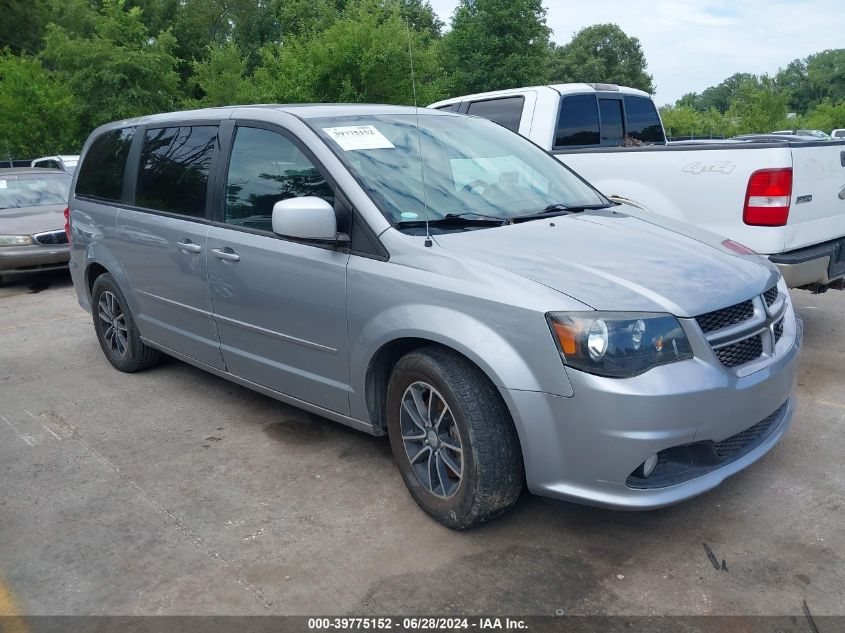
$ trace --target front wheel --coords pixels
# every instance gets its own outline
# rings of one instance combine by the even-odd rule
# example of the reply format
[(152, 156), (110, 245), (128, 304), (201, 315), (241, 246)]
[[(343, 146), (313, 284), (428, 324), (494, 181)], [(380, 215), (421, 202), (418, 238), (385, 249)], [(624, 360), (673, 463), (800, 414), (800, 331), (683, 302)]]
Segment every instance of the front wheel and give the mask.
[(387, 390), (388, 432), (394, 459), (413, 498), (433, 518), (452, 529), (465, 529), (486, 521), (510, 508), (516, 501), (522, 489), (524, 474), (518, 439), (510, 416), (496, 388), (482, 372), (462, 356), (445, 349), (431, 347), (414, 351), (401, 358), (394, 368)]

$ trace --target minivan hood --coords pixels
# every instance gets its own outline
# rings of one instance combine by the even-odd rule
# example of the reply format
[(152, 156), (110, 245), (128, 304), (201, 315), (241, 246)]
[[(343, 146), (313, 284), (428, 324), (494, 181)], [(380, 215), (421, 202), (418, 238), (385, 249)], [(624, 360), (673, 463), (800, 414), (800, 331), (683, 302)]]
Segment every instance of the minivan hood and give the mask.
[(63, 213), (66, 205), (45, 205), (41, 206), (0, 209), (0, 234), (7, 235), (31, 235), (44, 232), (63, 230), (65, 223)]
[(687, 226), (675, 223), (672, 230), (659, 225), (660, 218), (643, 220), (614, 209), (606, 209), (553, 217), (500, 227), (435, 235), (438, 245), (552, 288), (598, 310), (666, 312), (682, 317), (695, 316), (740, 302), (762, 292), (775, 282), (778, 273), (759, 257), (736, 254), (724, 247), (720, 238), (681, 228)]

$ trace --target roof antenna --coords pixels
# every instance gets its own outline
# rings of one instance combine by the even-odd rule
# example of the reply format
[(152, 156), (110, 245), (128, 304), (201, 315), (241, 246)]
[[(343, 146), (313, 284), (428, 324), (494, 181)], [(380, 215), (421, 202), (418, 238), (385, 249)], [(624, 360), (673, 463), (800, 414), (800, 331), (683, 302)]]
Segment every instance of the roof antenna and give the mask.
[(423, 200), (426, 213), (425, 222), (426, 238), (424, 243), (425, 247), (432, 247), (433, 243), (430, 233), (427, 200), (425, 174), (425, 168), (423, 158), (417, 98), (412, 50), (412, 39), (409, 19), (406, 16), (406, 24), (408, 36), (408, 45), (413, 96), (416, 122), (416, 127), (420, 165), (423, 189)]

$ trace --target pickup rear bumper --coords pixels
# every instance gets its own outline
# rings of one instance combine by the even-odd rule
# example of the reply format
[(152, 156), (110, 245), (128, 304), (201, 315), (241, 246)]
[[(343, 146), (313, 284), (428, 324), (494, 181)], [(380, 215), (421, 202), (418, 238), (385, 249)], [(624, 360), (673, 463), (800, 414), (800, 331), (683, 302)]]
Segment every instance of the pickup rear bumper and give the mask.
[(769, 256), (770, 261), (779, 267), (787, 284), (791, 288), (817, 284), (825, 285), (845, 276), (845, 236), (837, 239), (812, 246), (784, 253)]

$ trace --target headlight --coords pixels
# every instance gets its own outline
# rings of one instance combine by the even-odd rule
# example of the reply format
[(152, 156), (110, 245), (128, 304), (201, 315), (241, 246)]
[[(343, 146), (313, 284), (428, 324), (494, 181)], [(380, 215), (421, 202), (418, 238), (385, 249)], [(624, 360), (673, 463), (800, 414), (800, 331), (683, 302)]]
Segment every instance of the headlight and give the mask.
[(589, 312), (585, 313), (548, 313), (547, 318), (554, 338), (565, 363), (574, 368), (596, 375), (612, 377), (628, 377), (637, 375), (659, 365), (692, 358), (693, 354), (688, 341), (678, 321), (675, 316), (649, 313), (626, 313)]
[(34, 243), (31, 237), (27, 235), (0, 235), (0, 247), (5, 246), (17, 246), (30, 245)]

